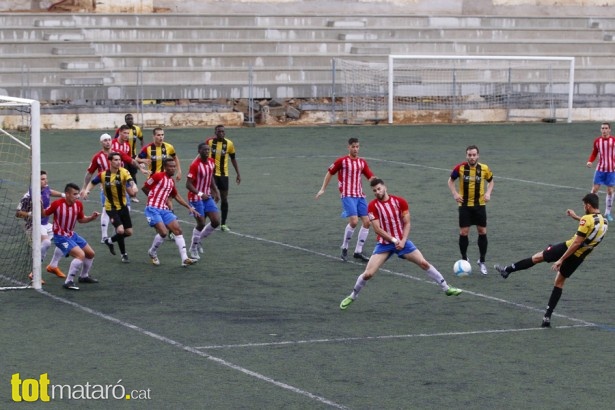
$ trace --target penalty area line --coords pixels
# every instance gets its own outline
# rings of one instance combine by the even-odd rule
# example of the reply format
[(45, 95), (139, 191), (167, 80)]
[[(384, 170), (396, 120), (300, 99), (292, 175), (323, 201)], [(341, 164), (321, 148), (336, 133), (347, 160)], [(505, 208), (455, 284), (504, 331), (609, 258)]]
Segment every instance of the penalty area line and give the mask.
[(138, 326), (80, 304), (55, 295), (43, 290), (38, 290), (38, 292), (58, 302), (60, 302), (87, 313), (120, 326), (130, 329), (142, 335), (147, 336), (164, 343), (184, 351), (195, 354), (206, 359), (249, 376), (306, 397), (334, 408), (343, 409), (347, 409), (347, 407), (307, 391), (279, 381), (259, 373), (240, 366), (223, 359), (210, 355), (195, 348), (145, 329)]
[[(471, 331), (455, 332), (422, 333), (412, 334), (388, 335), (338, 338), (315, 339), (288, 341), (238, 344), (199, 346), (194, 349), (205, 350), (260, 347), (279, 346), (325, 343), (341, 343), (370, 341), (374, 340), (379, 341), (383, 340), (421, 338), (438, 337), (447, 337), (466, 336), (490, 334), (497, 334), (512, 333), (534, 331), (545, 331), (550, 330), (540, 327), (533, 327), (529, 328), (493, 329)], [(554, 326), (553, 328), (562, 329), (568, 329), (586, 327), (596, 327), (592, 324), (581, 324), (575, 325)]]

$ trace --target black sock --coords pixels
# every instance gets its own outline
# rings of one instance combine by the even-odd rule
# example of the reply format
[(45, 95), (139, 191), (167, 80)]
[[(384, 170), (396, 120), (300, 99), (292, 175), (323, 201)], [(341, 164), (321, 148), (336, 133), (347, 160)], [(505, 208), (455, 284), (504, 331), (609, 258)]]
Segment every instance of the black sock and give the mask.
[(484, 263), (485, 262), (485, 258), (487, 251), (488, 243), (487, 236), (488, 235), (484, 234), (482, 235), (478, 235), (478, 239), (477, 242), (479, 250), (480, 257), (480, 261)]
[(511, 265), (506, 267), (506, 271), (509, 273), (521, 270), (529, 269), (535, 265), (531, 257), (519, 261)]
[(469, 243), (469, 239), (468, 236), (459, 235), (459, 247), (462, 259), (467, 260), (467, 251)]
[(562, 288), (554, 287), (551, 294), (551, 295), (549, 299), (547, 308), (545, 314), (545, 316), (550, 317), (555, 308), (556, 307), (561, 296), (563, 291)]

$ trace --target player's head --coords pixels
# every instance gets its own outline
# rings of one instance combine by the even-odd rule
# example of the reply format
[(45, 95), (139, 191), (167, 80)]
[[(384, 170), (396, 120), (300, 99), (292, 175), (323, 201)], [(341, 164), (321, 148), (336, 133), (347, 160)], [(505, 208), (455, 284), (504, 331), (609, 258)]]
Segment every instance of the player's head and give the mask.
[(609, 136), (611, 132), (611, 128), (610, 123), (606, 122), (602, 122), (601, 125), (601, 133), (603, 137), (607, 137)]
[(176, 163), (175, 159), (171, 157), (166, 157), (168, 158), (164, 158), (162, 162), (163, 168), (165, 172), (168, 176), (172, 176), (175, 174), (176, 168)]
[(126, 114), (125, 117), (125, 121), (126, 125), (131, 126), (134, 124), (134, 119), (132, 114)]
[(360, 146), (359, 141), (359, 139), (355, 137), (351, 137), (348, 141), (348, 147), (349, 155), (354, 158), (358, 156)]
[(386, 198), (387, 196), (387, 190), (383, 180), (379, 178), (374, 178), (374, 179), (370, 181), (370, 185), (375, 196), (378, 200), (382, 200)]
[(47, 172), (43, 170), (41, 170), (40, 173), (40, 182), (41, 188), (45, 188), (48, 184), (48, 181)]
[(154, 143), (161, 144), (164, 140), (164, 138), (165, 134), (163, 129), (159, 127), (155, 127), (153, 131), (153, 137)]
[(64, 191), (66, 202), (70, 205), (72, 205), (79, 197), (79, 190), (80, 190), (79, 186), (72, 182), (65, 185)]
[(471, 145), (466, 148), (466, 158), (469, 164), (473, 166), (474, 164), (475, 166), (478, 161), (479, 157), (479, 148), (475, 145)]
[(200, 158), (204, 160), (208, 157), (210, 152), (210, 148), (208, 144), (204, 142), (203, 142), (198, 145), (198, 151)]
[(223, 139), (225, 135), (225, 126), (221, 124), (215, 127), (214, 132), (218, 139)]
[(122, 160), (121, 159), (121, 155), (117, 152), (112, 152), (108, 154), (108, 159), (112, 167), (117, 168), (121, 167)]
[(111, 146), (112, 141), (112, 137), (109, 134), (105, 133), (100, 136), (100, 141), (103, 148), (109, 149)]
[(589, 193), (584, 196), (582, 200), (585, 206), (585, 208), (586, 214), (593, 213), (595, 212), (593, 211), (599, 210), (599, 198), (597, 194), (591, 193)]
[(130, 135), (130, 131), (131, 129), (129, 125), (125, 124), (124, 124), (119, 127), (119, 132), (118, 134), (122, 141), (127, 141)]

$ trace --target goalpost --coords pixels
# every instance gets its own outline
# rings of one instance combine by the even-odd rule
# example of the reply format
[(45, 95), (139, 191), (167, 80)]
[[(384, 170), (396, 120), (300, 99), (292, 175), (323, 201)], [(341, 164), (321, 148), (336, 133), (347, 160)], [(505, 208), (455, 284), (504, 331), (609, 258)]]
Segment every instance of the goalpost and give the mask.
[[(41, 289), (41, 229), (40, 154), (40, 105), (38, 101), (4, 96), (0, 96), (0, 267), (0, 290), (13, 289), (23, 289), (32, 286), (36, 289)], [(32, 200), (32, 230), (26, 230), (24, 220), (16, 217), (16, 211), (20, 200), (30, 187)], [(32, 271), (33, 276), (32, 285), (28, 276)]]
[(340, 89), (345, 105), (345, 122), (385, 121), (389, 123), (438, 122), (490, 122), (518, 120), (526, 121), (539, 120), (554, 122), (559, 119), (572, 122), (575, 57), (510, 56), (403, 55), (389, 55), (388, 62), (368, 62), (338, 59), (336, 65), (341, 74)]
[[(411, 109), (430, 110), (439, 115), (450, 115), (450, 121), (506, 121), (516, 118), (524, 120), (539, 119), (550, 123), (562, 118), (571, 123), (574, 91), (574, 57), (510, 56), (398, 55), (388, 55), (388, 123), (394, 123), (394, 111)], [(479, 116), (472, 110), (482, 110)]]

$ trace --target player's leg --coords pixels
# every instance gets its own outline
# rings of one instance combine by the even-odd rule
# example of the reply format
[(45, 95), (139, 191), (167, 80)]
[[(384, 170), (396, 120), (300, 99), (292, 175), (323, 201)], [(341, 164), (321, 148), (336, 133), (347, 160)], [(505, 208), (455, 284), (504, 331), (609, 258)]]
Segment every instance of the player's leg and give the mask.
[(511, 273), (522, 270), (528, 269), (539, 263), (546, 261), (549, 262), (558, 260), (565, 252), (567, 248), (564, 242), (554, 245), (549, 245), (546, 249), (535, 254), (528, 258), (522, 259), (516, 262), (506, 266), (496, 265), (493, 267), (506, 279)]
[(343, 261), (347, 261), (348, 248), (356, 227), (358, 224), (359, 219), (357, 209), (357, 205), (356, 198), (348, 197), (341, 197), (342, 212), (341, 216), (348, 219), (348, 223), (345, 228), (344, 233), (343, 239), (341, 247), (341, 253), (340, 257)]
[(190, 205), (198, 212), (193, 215), (195, 219), (196, 224), (192, 232), (191, 244), (189, 252), (191, 258), (196, 260), (200, 259), (199, 248), (201, 240), (201, 236), (202, 232), (205, 227), (205, 216), (204, 203), (203, 199), (198, 201), (191, 201)]
[(470, 212), (468, 207), (464, 206), (460, 206), (458, 209), (459, 217), (459, 237), (458, 241), (461, 258), (468, 261), (467, 251), (469, 244), (469, 239), (468, 237), (471, 224), (470, 221)]
[(177, 247), (179, 251), (181, 260), (181, 266), (186, 267), (193, 264), (197, 262), (196, 260), (188, 257), (187, 250), (184, 237), (176, 216), (173, 213), (169, 212), (163, 215), (163, 220), (165, 224), (168, 228), (175, 236), (174, 240)]
[(358, 198), (357, 205), (357, 213), (361, 221), (361, 228), (360, 228), (356, 245), (353, 257), (362, 261), (366, 262), (370, 259), (362, 253), (365, 242), (369, 233), (370, 222), (367, 213), (367, 201), (363, 198)]
[(449, 296), (456, 296), (460, 294), (461, 290), (449, 286), (441, 273), (432, 265), (426, 260), (420, 251), (412, 242), (408, 240), (403, 250), (399, 252), (399, 257), (403, 258), (415, 264), (425, 271), (426, 274)]
[(394, 245), (392, 244), (385, 245), (377, 244), (375, 249), (368, 262), (365, 269), (361, 275), (359, 275), (356, 281), (351, 294), (342, 300), (340, 307), (343, 311), (355, 300), (362, 289), (366, 284), (375, 274), (378, 270), (386, 261), (390, 257), (394, 250)]
[(79, 238), (79, 242), (80, 246), (84, 253), (83, 267), (78, 280), (79, 283), (98, 283), (98, 280), (90, 276), (89, 273), (93, 264), (93, 260), (95, 256), (95, 253), (93, 249), (83, 238)]
[(164, 223), (161, 216), (161, 209), (148, 206), (146, 206), (144, 213), (147, 221), (149, 225), (155, 229), (156, 233), (153, 240), (152, 244), (148, 250), (148, 256), (150, 257), (152, 264), (157, 266), (161, 264), (157, 256), (157, 251), (160, 246), (164, 243), (164, 238), (167, 236), (168, 232)]

